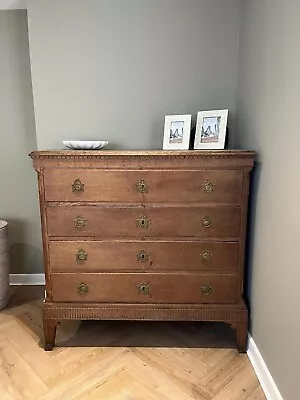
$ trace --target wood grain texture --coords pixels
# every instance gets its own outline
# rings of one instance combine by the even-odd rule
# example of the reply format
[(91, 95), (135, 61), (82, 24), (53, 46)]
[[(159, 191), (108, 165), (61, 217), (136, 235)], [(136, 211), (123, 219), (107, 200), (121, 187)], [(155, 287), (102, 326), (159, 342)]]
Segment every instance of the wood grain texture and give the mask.
[(39, 204), (40, 208), (41, 228), (42, 233), (43, 255), (44, 271), (45, 275), (46, 289), (45, 287), (46, 295), (46, 299), (50, 301), (49, 295), (51, 292), (50, 271), (48, 267), (49, 263), (49, 253), (48, 248), (49, 250), (48, 230), (46, 214), (46, 205), (44, 193), (44, 178), (43, 171), (38, 171), (38, 182)]
[[(45, 343), (46, 350), (53, 347), (56, 327), (60, 320), (72, 319), (189, 320), (223, 321), (235, 328), (238, 349), (245, 352), (248, 321), (248, 312), (243, 300), (244, 258), (249, 175), (254, 163), (254, 153), (250, 151), (83, 151), (44, 151), (31, 153), (34, 168), (38, 171), (47, 295), (43, 308)], [(80, 179), (80, 190), (74, 193), (72, 185), (76, 179)], [(205, 250), (209, 252), (209, 262), (200, 259)], [(200, 288), (209, 287), (209, 293), (203, 297)], [(144, 180), (141, 194), (136, 185), (140, 180)], [(84, 262), (79, 263), (76, 255), (80, 251)], [(143, 251), (144, 259), (138, 259)], [(143, 285), (143, 293), (137, 291)], [(78, 286), (84, 293), (79, 295)]]
[[(59, 206), (48, 206), (46, 212), (48, 224), (48, 236), (81, 237), (126, 237), (130, 236), (135, 237), (174, 237), (174, 238), (187, 236), (224, 238), (228, 237), (237, 239), (240, 235), (240, 208), (232, 206), (202, 206), (186, 207), (178, 206), (174, 207), (148, 206), (133, 207), (127, 206), (114, 206), (114, 207), (98, 205), (67, 205), (60, 204)], [(85, 226), (81, 228), (76, 228), (74, 222), (78, 217), (82, 217), (85, 221)], [(149, 223), (149, 227), (140, 227), (138, 223), (139, 218), (143, 218)], [(210, 222), (209, 228), (203, 225), (205, 218)]]
[[(74, 273), (52, 274), (52, 298), (54, 302), (92, 302), (147, 303), (195, 303), (199, 304), (203, 303), (234, 304), (236, 301), (236, 290), (237, 280), (235, 275), (199, 274), (191, 273), (187, 274), (177, 273), (146, 273), (140, 274), (127, 273), (123, 274), (119, 273), (91, 273), (87, 274), (81, 273)], [(88, 292), (80, 295), (79, 287), (83, 282)], [(201, 292), (202, 285), (207, 285), (211, 288), (208, 294)], [(145, 287), (145, 294), (143, 291)]]
[[(241, 171), (212, 171), (168, 170), (156, 170), (152, 171), (146, 170), (99, 170), (72, 169), (68, 170), (60, 169), (45, 170), (44, 178), (45, 182), (45, 197), (47, 201), (89, 201), (141, 203), (157, 202), (168, 203), (205, 202), (232, 203), (239, 204), (241, 200), (243, 175)], [(72, 185), (78, 178), (84, 186), (81, 191), (73, 192)], [(142, 179), (145, 186), (144, 191), (139, 191), (137, 186)], [(205, 182), (211, 182), (211, 191), (205, 191)]]
[[(129, 240), (76, 241), (49, 241), (50, 270), (54, 272), (86, 272), (115, 271), (128, 271), (132, 270), (141, 271), (172, 271), (225, 272), (237, 272), (239, 246), (238, 242), (187, 241), (179, 240), (168, 241), (162, 240), (153, 241), (153, 240)], [(86, 259), (79, 261), (77, 255), (79, 251), (83, 251), (85, 255)]]
[(220, 165), (222, 165), (222, 170), (237, 170), (250, 171), (253, 167), (255, 154), (253, 151), (239, 150), (226, 150), (222, 151), (218, 150), (211, 151), (207, 150), (181, 151), (167, 151), (163, 150), (151, 151), (110, 151), (106, 150), (98, 151), (63, 151), (35, 151), (29, 154), (33, 160), (33, 165), (36, 170), (44, 169), (69, 168), (76, 168), (91, 169), (95, 168), (108, 169), (138, 169), (136, 170), (145, 169), (163, 169), (180, 170), (185, 169), (194, 170), (220, 170)]
[(106, 320), (113, 320), (111, 319), (121, 320), (176, 321), (223, 321), (235, 328), (234, 322), (240, 322), (247, 325), (248, 313), (244, 300), (238, 303), (230, 305), (224, 304), (156, 304), (149, 303), (141, 304), (135, 303), (131, 304), (121, 303), (62, 303), (56, 303), (46, 302), (43, 307), (43, 318), (48, 319), (60, 320), (69, 319), (74, 319), (91, 320), (95, 319)]
[(36, 298), (42, 298), (44, 287), (14, 287), (9, 307), (1, 312), (0, 337), (0, 380), (1, 400), (69, 400), (74, 399), (141, 400), (266, 400), (247, 355), (238, 353), (235, 348), (234, 334), (226, 325), (212, 322), (145, 322), (123, 321), (63, 321), (57, 335), (57, 346), (51, 353), (43, 351), (42, 302)]

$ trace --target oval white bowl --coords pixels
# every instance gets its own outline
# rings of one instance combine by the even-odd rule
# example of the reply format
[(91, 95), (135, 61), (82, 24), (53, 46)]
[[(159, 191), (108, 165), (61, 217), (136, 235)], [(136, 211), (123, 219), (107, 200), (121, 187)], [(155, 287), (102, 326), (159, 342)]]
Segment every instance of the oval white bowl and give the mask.
[(105, 140), (99, 141), (79, 140), (64, 140), (63, 143), (67, 148), (79, 150), (79, 149), (84, 150), (89, 150), (100, 149), (106, 146), (110, 142), (108, 141), (103, 141)]

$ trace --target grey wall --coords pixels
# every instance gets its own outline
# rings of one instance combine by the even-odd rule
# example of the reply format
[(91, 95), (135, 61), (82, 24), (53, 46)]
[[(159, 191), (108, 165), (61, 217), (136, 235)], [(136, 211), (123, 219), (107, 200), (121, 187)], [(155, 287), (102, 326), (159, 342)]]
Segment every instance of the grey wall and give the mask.
[(11, 273), (30, 273), (42, 270), (40, 228), (37, 196), (36, 178), (28, 153), (36, 148), (36, 137), (34, 119), (29, 57), (27, 25), (27, 17), (25, 9), (16, 11), (0, 11), (0, 119), (0, 218), (9, 221), (9, 231), (11, 266)]
[(39, 149), (62, 148), (62, 139), (109, 139), (113, 148), (142, 149), (161, 148), (165, 114), (178, 114), (193, 113), (195, 117), (197, 111), (207, 109), (229, 108), (233, 126), (236, 104), (239, 28), (239, 0), (126, 0), (31, 0), (29, 7), (29, 29), (34, 101), (37, 131), (37, 144)]
[(243, 13), (240, 48), (240, 66), (238, 99), (237, 144), (244, 148), (255, 148), (258, 153), (258, 164), (254, 175), (251, 222), (251, 237), (249, 249), (250, 260), (249, 267), (249, 294), (251, 306), (251, 333), (284, 399), (293, 400), (299, 398), (299, 367), (300, 351), (298, 346), (300, 326), (299, 318), (300, 300), (299, 283), (300, 279), (299, 258), (300, 216), (299, 208), (300, 190), (299, 178), (300, 168), (299, 154), (300, 138), (298, 122), (300, 101), (300, 77), (299, 73), (300, 57), (299, 43), (300, 33), (299, 17), (300, 13), (300, 1), (294, 0), (245, 0)]

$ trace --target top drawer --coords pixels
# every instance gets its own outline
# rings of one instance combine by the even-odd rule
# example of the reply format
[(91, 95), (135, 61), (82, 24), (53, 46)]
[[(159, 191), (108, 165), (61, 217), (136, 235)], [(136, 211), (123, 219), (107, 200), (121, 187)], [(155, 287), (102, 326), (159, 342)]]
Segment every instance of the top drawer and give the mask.
[(45, 197), (46, 201), (76, 201), (127, 202), (168, 202), (172, 203), (191, 202), (241, 203), (243, 173), (241, 171), (221, 170), (208, 171), (204, 170), (199, 171), (189, 170), (106, 170), (84, 169), (54, 169), (45, 171), (44, 175)]

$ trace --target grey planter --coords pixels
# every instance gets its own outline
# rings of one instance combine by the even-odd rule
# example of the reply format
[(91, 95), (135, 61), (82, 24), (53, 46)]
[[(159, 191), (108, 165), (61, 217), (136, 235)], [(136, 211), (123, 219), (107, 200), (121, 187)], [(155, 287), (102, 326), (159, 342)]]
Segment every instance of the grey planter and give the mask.
[(9, 280), (9, 266), (8, 243), (8, 224), (5, 220), (0, 220), (0, 310), (7, 306), (8, 302), (10, 285)]

